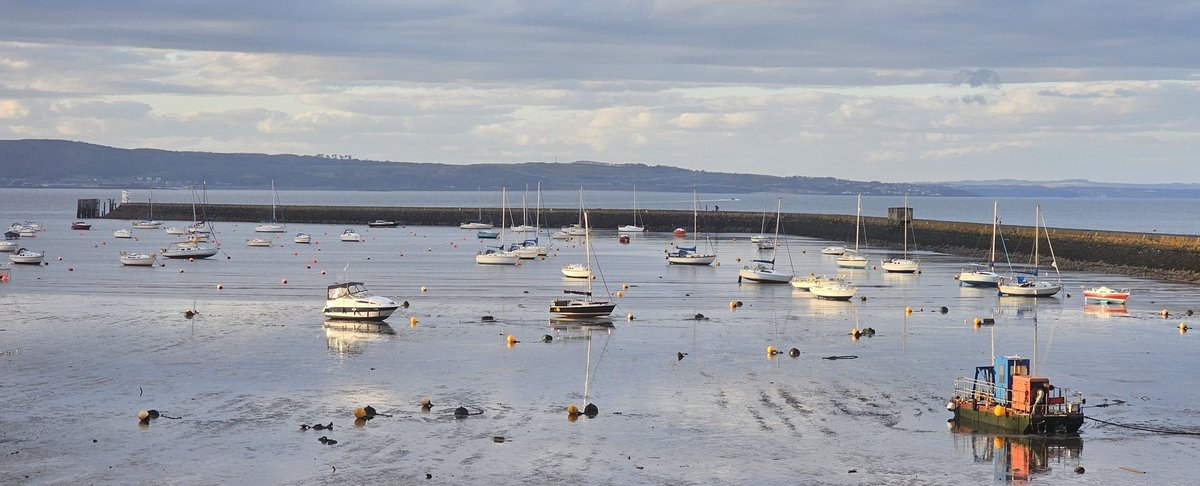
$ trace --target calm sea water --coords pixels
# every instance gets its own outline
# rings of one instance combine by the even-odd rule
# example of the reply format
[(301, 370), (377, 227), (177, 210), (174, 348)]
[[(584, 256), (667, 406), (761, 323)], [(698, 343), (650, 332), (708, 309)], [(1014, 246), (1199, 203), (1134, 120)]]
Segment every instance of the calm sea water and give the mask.
[[(1200, 213), (1200, 200), (1182, 199), (1043, 198), (999, 198), (998, 202), (1000, 219), (1004, 224), (1033, 226), (1034, 204), (1041, 204), (1043, 217), (1049, 227), (1181, 234), (1200, 234), (1200, 221), (1193, 216)], [(280, 205), (330, 205), (458, 207), (500, 207), (500, 192), (351, 192), (282, 190), (278, 192)], [(82, 198), (121, 199), (119, 190), (79, 189), (0, 189), (0, 207), (21, 217), (33, 219), (74, 212), (76, 200)], [(910, 197), (909, 202), (917, 219), (991, 223), (993, 199), (953, 197)], [(855, 196), (799, 195), (782, 195), (783, 212), (854, 215)], [(753, 194), (699, 194), (699, 206), (701, 210), (774, 211), (776, 194), (757, 193)], [(637, 192), (638, 208), (655, 209), (691, 209), (693, 196), (689, 193)], [(584, 191), (584, 202), (588, 208), (633, 208), (635, 194), (631, 191)], [(218, 204), (271, 204), (271, 191), (208, 191), (208, 201)], [(579, 208), (579, 191), (542, 191), (542, 206), (550, 208)], [(863, 216), (887, 216), (887, 208), (902, 206), (903, 198), (863, 196)], [(536, 190), (527, 193), (509, 188), (508, 207), (518, 211), (523, 207), (533, 212), (537, 203)], [(158, 202), (192, 203), (192, 191), (155, 189), (152, 198)], [(130, 190), (130, 201), (147, 202), (151, 195), (148, 189)]]
[[(114, 240), (110, 231), (129, 222), (100, 220), (91, 232), (68, 231), (77, 192), (2, 190), (0, 221), (38, 220), (50, 230), (20, 243), (48, 254), (50, 266), (12, 268), (12, 281), (0, 284), (0, 473), (12, 483), (390, 483), (424, 481), (427, 473), (438, 483), (765, 484), (973, 484), (998, 481), (1177, 484), (1193, 483), (1200, 442), (1193, 436), (1153, 434), (1087, 421), (1078, 441), (1057, 442), (950, 432), (944, 406), (954, 379), (989, 361), (991, 353), (1037, 355), (1037, 370), (1057, 386), (1085, 393), (1092, 418), (1200, 432), (1194, 370), (1200, 335), (1176, 331), (1188, 308), (1200, 309), (1194, 286), (1094, 273), (1063, 274), (1066, 293), (1043, 300), (999, 298), (991, 291), (958, 287), (952, 277), (965, 260), (951, 255), (922, 254), (921, 275), (891, 275), (872, 270), (848, 272), (866, 301), (827, 302), (784, 286), (738, 285), (739, 262), (758, 256), (744, 235), (716, 235), (720, 265), (700, 268), (669, 267), (662, 255), (675, 240), (666, 234), (637, 235), (626, 245), (602, 231), (593, 241), (599, 272), (595, 290), (622, 291), (612, 328), (591, 330), (550, 322), (546, 304), (566, 289), (587, 285), (560, 277), (561, 265), (584, 261), (580, 242), (560, 243), (548, 258), (512, 267), (476, 266), (471, 256), (481, 245), (466, 232), (447, 227), (358, 228), (368, 240), (358, 245), (335, 240), (342, 227), (311, 225), (289, 227), (315, 235), (314, 245), (296, 245), (284, 234), (273, 248), (246, 248), (254, 224), (217, 224), (223, 250), (216, 258), (152, 268), (123, 268), (116, 260), (119, 249), (153, 251), (171, 241), (162, 231), (135, 231), (135, 240)], [(325, 286), (341, 277), (364, 281), (374, 291), (411, 304), (383, 330), (326, 329), (320, 313)], [(825, 241), (789, 237), (775, 260), (795, 273), (838, 273), (832, 259), (818, 254)], [(1083, 285), (1133, 288), (1128, 307), (1084, 305), (1078, 294)], [(584, 378), (600, 416), (569, 421), (563, 408), (584, 404)], [(368, 404), (391, 416), (356, 425), (351, 411)], [(152, 407), (169, 416), (139, 427), (136, 412)], [(875, 338), (852, 340), (847, 333), (857, 325), (877, 329)], [(351, 202), (377, 194), (303, 193)], [(799, 358), (766, 356), (766, 346), (800, 350)], [(301, 423), (335, 423), (332, 431), (300, 431)], [(997, 326), (975, 329), (970, 320), (995, 315)], [(450, 410), (461, 405), (478, 414), (456, 421)], [(670, 195), (677, 207), (690, 206), (690, 195)], [(639, 195), (639, 204), (654, 208), (655, 194)], [(436, 404), (428, 414), (419, 409), (422, 395)], [(194, 306), (201, 314), (189, 321), (181, 312)]]

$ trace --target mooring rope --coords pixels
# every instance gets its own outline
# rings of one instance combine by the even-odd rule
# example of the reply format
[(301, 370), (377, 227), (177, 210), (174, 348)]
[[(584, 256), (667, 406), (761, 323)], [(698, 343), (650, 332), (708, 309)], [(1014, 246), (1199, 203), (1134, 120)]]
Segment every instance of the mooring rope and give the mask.
[(1163, 434), (1178, 435), (1191, 435), (1200, 436), (1200, 431), (1191, 431), (1164, 429), (1130, 424), (1123, 424), (1090, 417), (1085, 417), (1086, 419), (1101, 423), (1118, 427), (1136, 430)]

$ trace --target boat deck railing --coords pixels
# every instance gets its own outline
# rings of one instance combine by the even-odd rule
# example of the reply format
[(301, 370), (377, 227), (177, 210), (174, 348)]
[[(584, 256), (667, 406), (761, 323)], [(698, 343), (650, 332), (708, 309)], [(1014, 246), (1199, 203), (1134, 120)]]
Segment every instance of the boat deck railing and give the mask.
[[(1012, 392), (1008, 387), (998, 387), (993, 383), (966, 377), (960, 377), (955, 380), (953, 397), (954, 401), (968, 401), (975, 405), (983, 405), (987, 406), (1002, 405), (1009, 408), (1014, 407), (1011, 400)], [(1072, 393), (1070, 397), (1065, 396), (1061, 388), (1051, 387), (1045, 401), (1034, 404), (1034, 414), (1049, 415), (1068, 414), (1080, 411), (1083, 403), (1082, 396), (1079, 392)]]

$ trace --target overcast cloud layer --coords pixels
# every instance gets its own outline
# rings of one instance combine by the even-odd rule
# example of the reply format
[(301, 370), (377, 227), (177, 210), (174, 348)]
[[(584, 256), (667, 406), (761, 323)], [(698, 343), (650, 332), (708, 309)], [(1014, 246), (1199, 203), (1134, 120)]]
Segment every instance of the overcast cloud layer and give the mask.
[(350, 154), (363, 159), (456, 163), (593, 160), (671, 165), (704, 170), (893, 181), (1017, 178), (1032, 179), (1084, 178), (1128, 182), (1200, 182), (1200, 2), (960, 1), (657, 1), (493, 2), (463, 1), (175, 2), (9, 2), (0, 18), (0, 138), (61, 138), (129, 148), (312, 154)]

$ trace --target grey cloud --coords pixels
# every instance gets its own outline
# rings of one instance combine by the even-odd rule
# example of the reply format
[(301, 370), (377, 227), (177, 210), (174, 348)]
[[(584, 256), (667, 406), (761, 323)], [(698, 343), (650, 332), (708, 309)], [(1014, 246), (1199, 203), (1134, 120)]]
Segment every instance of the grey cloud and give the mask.
[(976, 70), (961, 70), (954, 74), (951, 85), (961, 85), (965, 84), (974, 87), (984, 87), (996, 89), (1000, 87), (1000, 75), (994, 71), (987, 69), (978, 69)]

